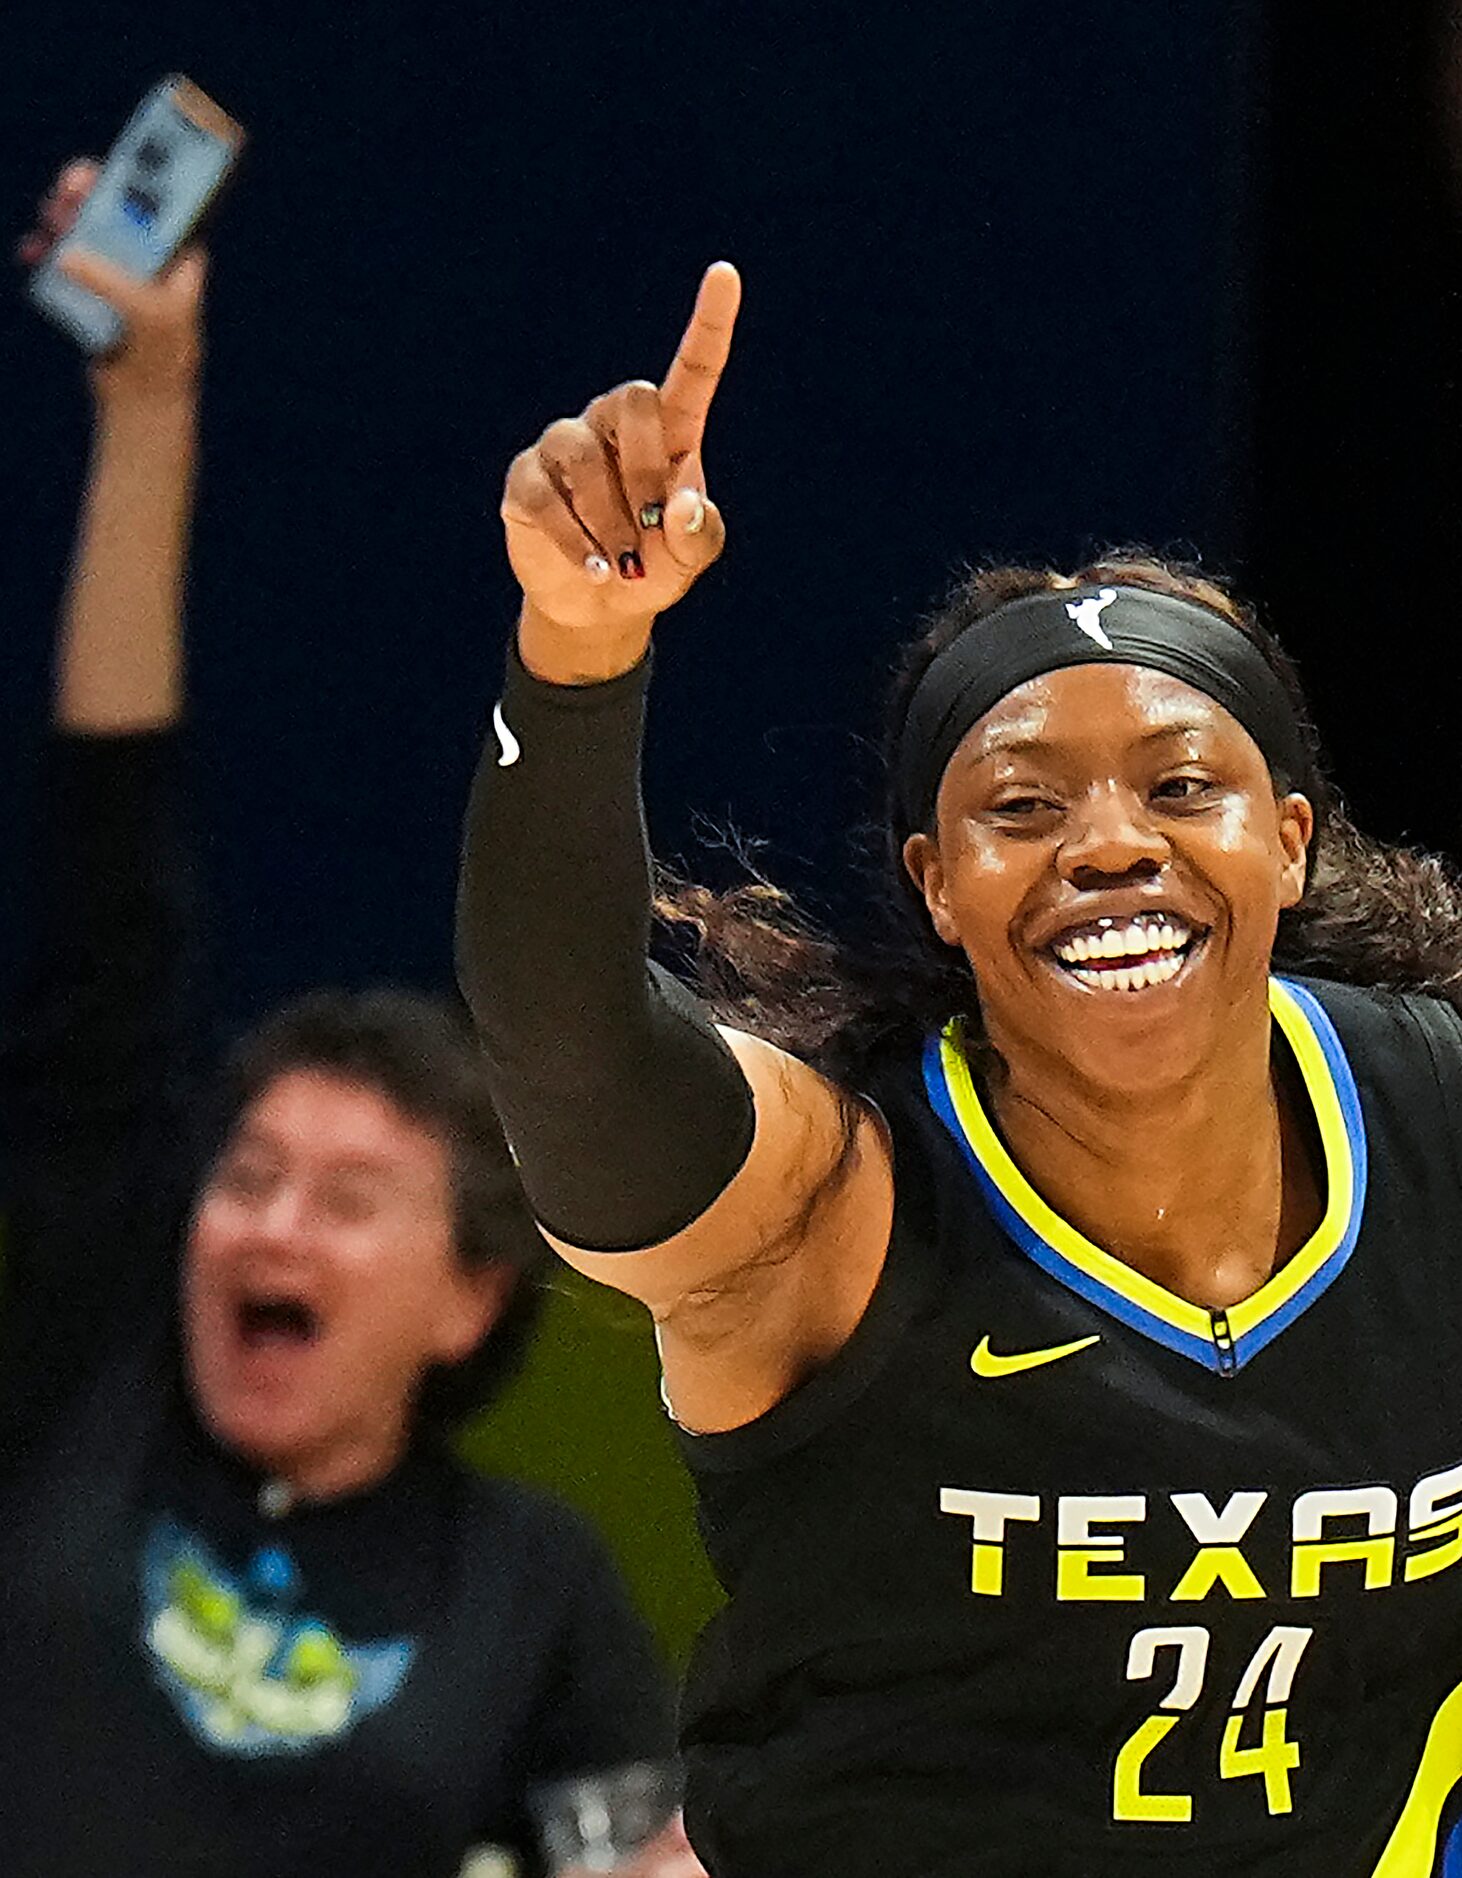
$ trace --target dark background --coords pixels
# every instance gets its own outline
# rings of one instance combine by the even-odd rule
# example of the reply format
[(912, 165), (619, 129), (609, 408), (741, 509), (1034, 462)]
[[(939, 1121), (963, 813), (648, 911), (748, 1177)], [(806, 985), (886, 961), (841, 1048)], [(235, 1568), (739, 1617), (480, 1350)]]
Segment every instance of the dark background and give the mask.
[[(166, 69), (185, 69), (249, 126), (253, 145), (216, 231), (203, 491), (193, 581), (194, 694), (221, 927), (222, 1002), (233, 1017), (319, 978), (445, 979), (456, 823), (514, 600), (493, 511), (505, 462), (548, 421), (619, 379), (663, 368), (706, 260), (729, 254), (746, 277), (745, 315), (709, 444), (713, 485), (732, 527), (727, 560), (664, 634), (649, 795), (659, 845), (690, 855), (698, 816), (771, 840), (770, 867), (844, 905), (851, 896), (844, 831), (872, 802), (871, 736), (891, 651), (967, 559), (1074, 559), (1095, 546), (1137, 539), (1240, 573), (1304, 659), (1357, 803), (1383, 829), (1454, 842), (1453, 791), (1422, 798), (1418, 780), (1451, 722), (1457, 478), (1422, 458), (1456, 450), (1455, 222), (1447, 215), (1434, 73), (1444, 8), (1344, 23), (1305, 6), (1189, 0), (987, 0), (959, 7), (733, 4), (228, 6), (7, 8), (0, 117), (0, 219), (15, 230), (62, 157), (105, 147), (141, 91)], [(13, 733), (0, 762), (11, 838), (22, 825), (54, 610), (86, 430), (76, 361), (13, 292), (0, 309), (7, 512), (0, 680)]]
[[(847, 905), (846, 830), (872, 802), (871, 735), (890, 651), (966, 559), (1027, 556), (1066, 564), (1093, 547), (1132, 540), (1192, 552), (1241, 578), (1300, 657), (1358, 813), (1381, 832), (1458, 846), (1451, 748), (1458, 696), (1458, 225), (1462, 188), (1446, 170), (1445, 0), (1374, 9), (1244, 0), (987, 0), (965, 5), (587, 4), (116, 5), (8, 7), (0, 72), (0, 223), (16, 230), (62, 157), (105, 147), (141, 91), (166, 69), (186, 69), (250, 127), (253, 147), (217, 229), (205, 472), (193, 587), (194, 694), (222, 927), (222, 1003), (233, 1017), (321, 977), (444, 980), (456, 820), (514, 601), (493, 512), (502, 467), (543, 424), (618, 379), (662, 369), (705, 261), (730, 254), (746, 276), (745, 316), (711, 437), (710, 468), (732, 530), (727, 560), (665, 634), (649, 795), (660, 846), (687, 853), (699, 815), (772, 841), (771, 867)], [(76, 360), (10, 293), (0, 306), (5, 512), (0, 683), (7, 711), (0, 860), (11, 880), (85, 426)], [(0, 970), (24, 933), (1, 921)]]
[[(745, 275), (744, 318), (709, 440), (711, 483), (731, 526), (727, 558), (663, 632), (648, 793), (658, 846), (691, 860), (705, 821), (769, 840), (768, 868), (844, 913), (859, 894), (846, 834), (873, 806), (878, 696), (895, 647), (967, 560), (1028, 557), (1066, 565), (1105, 544), (1142, 541), (1237, 574), (1300, 659), (1359, 820), (1456, 851), (1462, 544), (1457, 373), (1459, 172), (1450, 169), (1445, 87), (1448, 5), (1314, 6), (1295, 0), (984, 0), (955, 5), (483, 4), (41, 5), (9, 5), (0, 50), (0, 223), (16, 233), (62, 158), (105, 148), (141, 92), (166, 70), (186, 70), (250, 128), (253, 144), (216, 230), (203, 487), (192, 592), (194, 722), (218, 926), (222, 1008), (231, 1021), (318, 980), (446, 982), (457, 824), (514, 602), (494, 509), (505, 463), (548, 422), (618, 380), (663, 369), (706, 261), (728, 254)], [(0, 972), (25, 940), (20, 864), (53, 618), (84, 450), (86, 410), (75, 353), (24, 309), (18, 284), (0, 300), (4, 493), (0, 867), (8, 884)]]

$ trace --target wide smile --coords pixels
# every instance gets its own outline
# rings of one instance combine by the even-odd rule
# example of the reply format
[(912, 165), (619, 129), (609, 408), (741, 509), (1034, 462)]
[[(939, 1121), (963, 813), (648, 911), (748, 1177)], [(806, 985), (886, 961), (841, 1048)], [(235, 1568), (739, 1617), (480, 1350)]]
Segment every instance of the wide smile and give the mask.
[(1087, 991), (1132, 996), (1175, 983), (1189, 971), (1205, 945), (1209, 929), (1195, 926), (1172, 910), (1160, 909), (1127, 917), (1105, 917), (1066, 928), (1041, 949), (1045, 959), (1065, 978)]

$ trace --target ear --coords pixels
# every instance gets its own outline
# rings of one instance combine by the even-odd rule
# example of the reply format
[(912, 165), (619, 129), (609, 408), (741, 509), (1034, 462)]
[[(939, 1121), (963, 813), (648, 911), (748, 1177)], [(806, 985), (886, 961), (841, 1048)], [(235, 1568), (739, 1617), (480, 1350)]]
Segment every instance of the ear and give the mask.
[(904, 844), (903, 860), (910, 877), (923, 898), (936, 934), (945, 945), (956, 946), (960, 944), (958, 929), (946, 899), (944, 871), (936, 840), (930, 835), (921, 832), (910, 836)]
[(1280, 905), (1285, 908), (1295, 906), (1303, 896), (1307, 879), (1309, 850), (1314, 834), (1314, 811), (1307, 797), (1296, 791), (1279, 799), (1279, 840), (1284, 856), (1280, 879)]
[(516, 1267), (505, 1261), (494, 1261), (484, 1265), (458, 1268), (453, 1274), (439, 1312), (433, 1354), (436, 1361), (449, 1364), (460, 1361), (474, 1351), (505, 1310), (519, 1279)]

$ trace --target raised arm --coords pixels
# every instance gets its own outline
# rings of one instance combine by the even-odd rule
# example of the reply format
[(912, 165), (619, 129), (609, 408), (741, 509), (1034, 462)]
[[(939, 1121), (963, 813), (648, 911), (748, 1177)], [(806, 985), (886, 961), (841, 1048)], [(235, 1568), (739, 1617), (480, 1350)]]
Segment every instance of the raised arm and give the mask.
[[(27, 965), (0, 1044), (0, 1102), (4, 1110), (7, 1283), (5, 1383), (23, 1405), (6, 1432), (33, 1423), (87, 1378), (101, 1344), (127, 1334), (117, 1312), (170, 1277), (171, 1234), (187, 1158), (182, 1151), (192, 1035), (183, 984), (190, 954), (189, 879), (178, 841), (174, 743), (180, 710), (180, 620), (196, 429), (201, 257), (191, 254), (155, 286), (143, 286), (79, 252), (67, 269), (118, 307), (128, 324), (125, 346), (91, 370), (95, 413), (92, 452), (57, 642), (53, 723), (44, 768)], [(22, 245), (22, 259), (35, 259), (74, 218), (96, 172), (89, 164), (65, 171), (43, 209), (43, 226)]]
[(740, 290), (734, 269), (720, 263), (706, 273), (691, 321), (663, 384), (627, 383), (550, 429), (511, 466), (502, 503), (509, 554), (525, 595), (517, 643), (469, 809), (459, 907), (459, 970), (488, 1052), (497, 1097), (538, 1217), (569, 1261), (590, 1276), (642, 1299), (657, 1319), (669, 1393), (679, 1419), (701, 1430), (737, 1426), (767, 1409), (845, 1341), (863, 1311), (882, 1263), (891, 1212), (889, 1156), (873, 1118), (804, 1064), (749, 1036), (719, 1036), (691, 996), (647, 963), (652, 888), (639, 791), (640, 738), (652, 628), (721, 552), (725, 527), (704, 486), (703, 444), (707, 415), (728, 355)]
[[(191, 512), (197, 422), (204, 256), (197, 249), (180, 258), (157, 284), (143, 283), (81, 250), (61, 263), (64, 271), (114, 305), (128, 323), (126, 344), (90, 372), (95, 412), (91, 461), (61, 620), (54, 719), (60, 732), (99, 737), (170, 729), (181, 715), (181, 629), (186, 540)], [(58, 234), (73, 221), (95, 180), (95, 166), (79, 162), (63, 172), (45, 209), (48, 225)], [(46, 237), (39, 231), (21, 245), (26, 258), (38, 259)]]

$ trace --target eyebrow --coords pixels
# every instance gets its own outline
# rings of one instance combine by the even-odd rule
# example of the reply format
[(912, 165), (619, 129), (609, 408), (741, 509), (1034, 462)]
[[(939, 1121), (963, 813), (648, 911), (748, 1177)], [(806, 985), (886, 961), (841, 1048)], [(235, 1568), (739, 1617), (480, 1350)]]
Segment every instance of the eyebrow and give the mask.
[[(972, 760), (977, 762), (993, 755), (1038, 755), (1060, 752), (1066, 747), (1059, 742), (1037, 736), (1022, 736), (1017, 730), (1005, 735), (996, 730)], [(1146, 746), (1160, 740), (1169, 740), (1205, 733), (1211, 730), (1211, 725), (1188, 721), (1159, 726), (1146, 731), (1136, 740), (1139, 745)]]
[(389, 1179), (394, 1176), (395, 1168), (394, 1163), (385, 1157), (362, 1153), (354, 1153), (329, 1158), (327, 1163), (330, 1173), (358, 1174)]
[[(332, 1173), (361, 1174), (389, 1179), (394, 1171), (394, 1162), (386, 1156), (364, 1151), (353, 1151), (327, 1157), (328, 1171)], [(246, 1128), (239, 1130), (225, 1146), (222, 1158), (226, 1159), (232, 1153), (258, 1151), (279, 1156), (284, 1152), (282, 1145), (264, 1131)]]

